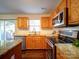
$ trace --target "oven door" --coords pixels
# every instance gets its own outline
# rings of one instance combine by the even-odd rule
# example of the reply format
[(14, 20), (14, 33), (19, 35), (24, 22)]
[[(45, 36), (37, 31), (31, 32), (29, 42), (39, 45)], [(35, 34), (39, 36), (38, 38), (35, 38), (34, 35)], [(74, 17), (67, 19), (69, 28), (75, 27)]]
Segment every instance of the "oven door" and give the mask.
[(59, 38), (58, 43), (73, 43), (74, 40), (75, 39), (67, 36), (59, 35)]

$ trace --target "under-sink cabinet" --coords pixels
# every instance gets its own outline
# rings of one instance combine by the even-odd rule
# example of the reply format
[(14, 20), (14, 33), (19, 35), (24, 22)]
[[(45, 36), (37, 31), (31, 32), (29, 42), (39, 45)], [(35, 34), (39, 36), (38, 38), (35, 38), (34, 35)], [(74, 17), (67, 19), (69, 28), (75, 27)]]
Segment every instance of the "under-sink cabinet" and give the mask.
[(47, 45), (45, 41), (46, 37), (44, 36), (27, 36), (26, 39), (26, 48), (29, 49), (46, 49), (47, 47)]

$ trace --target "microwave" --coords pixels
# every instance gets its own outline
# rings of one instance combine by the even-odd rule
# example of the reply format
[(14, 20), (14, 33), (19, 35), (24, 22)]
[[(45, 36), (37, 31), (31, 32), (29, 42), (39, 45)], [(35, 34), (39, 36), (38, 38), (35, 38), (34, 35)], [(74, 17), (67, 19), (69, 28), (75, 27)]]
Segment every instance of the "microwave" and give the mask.
[(54, 27), (61, 27), (68, 26), (68, 9), (66, 7), (65, 9), (58, 13), (53, 19), (53, 23)]

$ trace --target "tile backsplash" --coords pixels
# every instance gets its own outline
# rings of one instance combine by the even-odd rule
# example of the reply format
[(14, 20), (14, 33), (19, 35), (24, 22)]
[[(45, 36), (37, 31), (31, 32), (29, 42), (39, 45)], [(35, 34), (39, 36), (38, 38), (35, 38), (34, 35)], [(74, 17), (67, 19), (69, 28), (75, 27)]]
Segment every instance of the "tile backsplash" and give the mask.
[[(28, 30), (16, 30), (15, 34), (18, 35), (25, 35), (34, 34)], [(37, 35), (51, 35), (53, 31), (54, 30), (41, 30), (40, 32), (36, 32)]]
[[(51, 30), (41, 30), (41, 31), (36, 33), (36, 34), (41, 35), (48, 35), (46, 36), (52, 35), (53, 31), (55, 31), (66, 30), (70, 31), (75, 30), (79, 31), (79, 26), (75, 27), (71, 27), (61, 28), (54, 28)], [(28, 30), (21, 30), (17, 29), (15, 33), (17, 35), (24, 35), (33, 34), (35, 33), (33, 33)]]

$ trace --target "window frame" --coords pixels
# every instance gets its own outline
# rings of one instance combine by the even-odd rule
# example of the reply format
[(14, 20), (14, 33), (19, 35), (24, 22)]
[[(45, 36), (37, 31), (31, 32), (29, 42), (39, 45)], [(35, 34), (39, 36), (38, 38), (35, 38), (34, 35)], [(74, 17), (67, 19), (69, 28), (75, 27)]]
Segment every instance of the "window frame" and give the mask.
[[(29, 25), (29, 31), (35, 32), (39, 32), (41, 29), (41, 21), (38, 19), (32, 19), (32, 20), (36, 21), (35, 20), (39, 21), (39, 24), (37, 25), (32, 24), (34, 25), (32, 25), (30, 24), (31, 18), (28, 22), (29, 22), (28, 27)], [(33, 26), (38, 27), (39, 27), (39, 31), (37, 31), (34, 27), (35, 31), (34, 30), (30, 30), (30, 26), (35, 27)]]
[(7, 40), (6, 37), (6, 21), (9, 20), (14, 20), (15, 22), (15, 29), (13, 30), (16, 30), (16, 19), (0, 19), (0, 21), (3, 21), (4, 26), (3, 24), (4, 29), (3, 27), (4, 31), (3, 29), (4, 35), (5, 38), (1, 40)]

